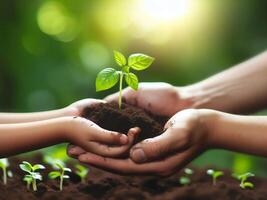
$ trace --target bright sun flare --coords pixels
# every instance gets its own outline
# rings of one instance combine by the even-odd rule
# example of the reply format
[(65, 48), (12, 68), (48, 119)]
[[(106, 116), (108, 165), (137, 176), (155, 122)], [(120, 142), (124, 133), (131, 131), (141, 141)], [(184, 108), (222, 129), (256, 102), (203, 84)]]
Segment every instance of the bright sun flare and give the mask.
[(190, 8), (190, 0), (143, 0), (142, 3), (142, 9), (146, 14), (146, 15), (155, 20), (160, 21), (170, 21), (185, 17), (187, 15)]

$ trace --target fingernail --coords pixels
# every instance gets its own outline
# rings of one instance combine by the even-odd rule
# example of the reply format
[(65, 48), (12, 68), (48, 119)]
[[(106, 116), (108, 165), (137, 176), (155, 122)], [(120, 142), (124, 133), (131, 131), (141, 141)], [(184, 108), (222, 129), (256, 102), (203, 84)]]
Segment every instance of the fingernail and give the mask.
[(134, 161), (139, 162), (144, 162), (148, 159), (147, 158), (143, 150), (139, 148), (140, 149), (136, 149), (131, 152), (131, 157)]
[(127, 136), (123, 134), (124, 135), (121, 135), (120, 139), (120, 143), (123, 144), (127, 144), (128, 142), (128, 137)]
[(73, 155), (77, 153), (76, 152), (75, 148), (70, 148), (69, 151), (69, 153)]

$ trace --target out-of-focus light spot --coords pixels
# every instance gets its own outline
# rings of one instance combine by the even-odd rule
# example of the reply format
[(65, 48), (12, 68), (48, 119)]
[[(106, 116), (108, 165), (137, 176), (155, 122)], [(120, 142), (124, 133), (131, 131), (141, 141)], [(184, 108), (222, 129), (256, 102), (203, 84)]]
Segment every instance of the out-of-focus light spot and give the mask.
[[(190, 31), (194, 25), (195, 17), (197, 9), (196, 1), (190, 0), (135, 0), (132, 5), (133, 9), (130, 10), (130, 19), (132, 22), (130, 34), (134, 37), (143, 39), (149, 43), (157, 45), (163, 45), (172, 40), (177, 40), (177, 33), (186, 31)], [(179, 37), (183, 36), (179, 33)]]
[(106, 1), (99, 6), (95, 11), (95, 16), (98, 23), (102, 28), (108, 31), (113, 32), (122, 31), (126, 29), (130, 24), (128, 11), (131, 9), (130, 5), (126, 0), (125, 2), (120, 0), (115, 0), (111, 1)]
[(56, 101), (54, 97), (49, 91), (45, 90), (37, 90), (30, 94), (27, 100), (28, 107), (31, 111), (42, 110), (46, 110), (53, 109), (56, 105)]
[(181, 18), (185, 16), (189, 13), (190, 7), (190, 0), (142, 0), (142, 2), (140, 8), (142, 11), (146, 13), (149, 17), (153, 18), (158, 21), (165, 21), (176, 20), (177, 18)]
[(109, 52), (107, 48), (101, 44), (96, 42), (88, 42), (83, 45), (80, 50), (80, 56), (81, 60), (84, 65), (85, 66), (90, 69), (98, 69), (102, 67), (107, 67), (105, 66), (109, 63), (110, 57)]
[(58, 2), (52, 1), (47, 1), (42, 5), (38, 11), (37, 16), (37, 20), (39, 27), (41, 31), (49, 35), (56, 36), (56, 38), (64, 42), (67, 42), (73, 40), (76, 35), (77, 31), (76, 30), (76, 23), (74, 19), (68, 15), (68, 14), (64, 6)]

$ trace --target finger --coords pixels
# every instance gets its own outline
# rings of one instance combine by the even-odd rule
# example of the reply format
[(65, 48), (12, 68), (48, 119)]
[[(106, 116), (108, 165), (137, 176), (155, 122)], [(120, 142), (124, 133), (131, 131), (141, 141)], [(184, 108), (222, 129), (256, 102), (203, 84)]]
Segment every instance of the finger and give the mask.
[[(122, 97), (126, 103), (128, 103), (132, 105), (136, 105), (137, 103), (137, 92), (132, 89), (128, 87), (122, 91)], [(118, 92), (116, 93), (115, 93), (104, 98), (107, 102), (118, 101), (119, 97), (119, 92)]]
[(126, 154), (130, 152), (129, 151), (130, 147), (132, 146), (135, 140), (135, 139), (140, 132), (140, 128), (136, 127), (135, 128), (131, 128), (128, 132), (128, 138), (129, 142), (125, 145), (121, 146), (110, 146), (96, 142), (89, 142), (83, 147), (87, 152), (91, 152), (96, 154), (99, 155), (110, 157), (120, 157), (124, 155), (128, 155)]
[(168, 128), (163, 134), (153, 138), (147, 139), (133, 146), (130, 152), (130, 157), (134, 162), (138, 163), (142, 163), (160, 159), (161, 158), (165, 156), (174, 152), (175, 152), (177, 145), (177, 141), (174, 140), (169, 133), (170, 131)]
[(116, 93), (109, 95), (108, 96), (103, 99), (108, 102), (117, 101), (119, 97), (119, 92), (116, 92)]
[(168, 176), (184, 167), (186, 164), (194, 158), (193, 152), (188, 150), (182, 153), (174, 155), (166, 159), (158, 161), (148, 163), (140, 164), (134, 162), (130, 159), (121, 159), (107, 158), (90, 153), (86, 153), (79, 156), (78, 158), (80, 162), (91, 165), (98, 168), (115, 173), (122, 174), (147, 175), (155, 175)]
[(102, 128), (94, 124), (94, 125), (90, 127), (94, 130), (90, 131), (93, 135), (93, 140), (94, 142), (98, 142), (108, 144), (120, 145), (124, 145), (128, 143), (128, 137), (124, 134), (119, 133), (114, 131), (110, 131)]
[(85, 153), (86, 151), (80, 147), (70, 144), (69, 144), (67, 148), (67, 154), (71, 157), (76, 158), (81, 154)]

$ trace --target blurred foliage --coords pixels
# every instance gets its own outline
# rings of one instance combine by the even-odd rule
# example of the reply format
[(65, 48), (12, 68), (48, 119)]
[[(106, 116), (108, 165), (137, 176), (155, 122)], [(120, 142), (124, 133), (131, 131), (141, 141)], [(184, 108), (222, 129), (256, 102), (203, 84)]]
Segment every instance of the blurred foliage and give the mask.
[[(266, 10), (267, 1), (255, 0), (223, 0), (130, 0), (126, 1), (118, 0), (75, 0), (54, 0), (50, 1), (42, 0), (31, 1), (21, 0), (0, 1), (0, 107), (1, 111), (12, 111), (21, 112), (36, 111), (59, 108), (67, 105), (79, 99), (90, 97), (101, 98), (113, 91), (96, 93), (94, 83), (97, 72), (101, 69), (115, 64), (112, 58), (112, 50), (116, 49), (126, 54), (141, 52), (153, 56), (156, 60), (152, 67), (138, 75), (141, 81), (163, 81), (182, 86), (196, 82), (246, 59), (264, 50), (267, 44), (267, 14)], [(222, 151), (212, 151), (197, 159), (196, 164), (215, 164), (221, 166), (256, 170), (261, 173), (266, 165), (266, 160)]]

